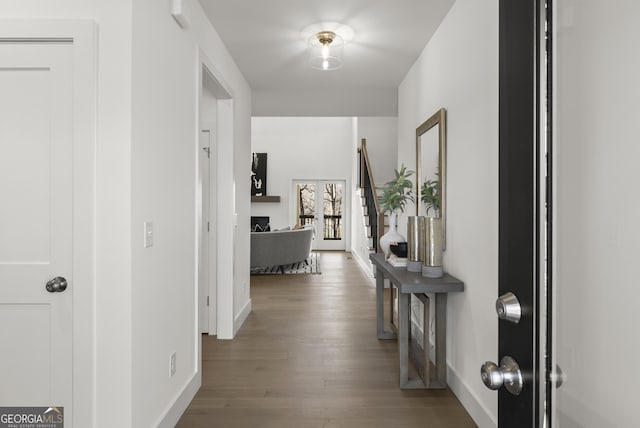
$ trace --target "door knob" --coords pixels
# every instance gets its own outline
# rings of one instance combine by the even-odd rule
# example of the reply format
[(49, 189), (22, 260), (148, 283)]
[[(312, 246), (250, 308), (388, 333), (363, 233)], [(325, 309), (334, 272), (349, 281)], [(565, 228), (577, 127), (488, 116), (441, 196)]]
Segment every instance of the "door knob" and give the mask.
[(509, 292), (499, 297), (496, 301), (496, 311), (499, 318), (516, 324), (520, 322), (522, 311), (521, 306), (519, 301), (516, 295), (510, 292)]
[(46, 283), (46, 290), (49, 292), (53, 293), (58, 292), (62, 292), (66, 290), (68, 284), (66, 279), (63, 277), (56, 277)]
[(556, 389), (560, 388), (563, 384), (565, 379), (565, 375), (560, 366), (556, 365), (556, 370), (551, 372), (549, 375), (549, 379)]
[(502, 358), (499, 368), (495, 363), (488, 361), (481, 366), (481, 373), (482, 381), (488, 389), (496, 390), (503, 386), (513, 395), (518, 395), (521, 393), (523, 385), (523, 378), (519, 367), (516, 361), (512, 357), (506, 356)]

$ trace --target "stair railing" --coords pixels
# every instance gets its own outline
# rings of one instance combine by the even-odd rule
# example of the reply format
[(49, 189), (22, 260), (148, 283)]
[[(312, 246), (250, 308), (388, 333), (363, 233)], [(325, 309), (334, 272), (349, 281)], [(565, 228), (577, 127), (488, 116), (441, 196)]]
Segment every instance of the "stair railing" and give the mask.
[(361, 146), (358, 150), (359, 156), (359, 167), (360, 171), (359, 178), (359, 187), (363, 189), (364, 197), (370, 221), (371, 233), (375, 252), (381, 252), (379, 239), (384, 233), (384, 214), (381, 210), (378, 200), (377, 189), (374, 180), (366, 146), (366, 139), (361, 139)]

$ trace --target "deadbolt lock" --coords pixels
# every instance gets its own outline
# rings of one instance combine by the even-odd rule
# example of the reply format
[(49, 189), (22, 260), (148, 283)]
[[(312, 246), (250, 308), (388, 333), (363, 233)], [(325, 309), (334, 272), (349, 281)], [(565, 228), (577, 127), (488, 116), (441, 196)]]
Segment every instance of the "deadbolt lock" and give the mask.
[(509, 292), (499, 297), (496, 301), (496, 311), (499, 318), (516, 324), (520, 321), (522, 313), (521, 305), (518, 299), (515, 294)]

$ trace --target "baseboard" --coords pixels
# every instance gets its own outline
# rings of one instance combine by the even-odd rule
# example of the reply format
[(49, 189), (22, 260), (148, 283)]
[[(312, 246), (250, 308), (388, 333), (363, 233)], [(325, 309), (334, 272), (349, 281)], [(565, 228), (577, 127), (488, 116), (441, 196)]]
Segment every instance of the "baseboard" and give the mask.
[(202, 382), (201, 373), (195, 373), (176, 398), (173, 403), (155, 426), (162, 428), (174, 428), (200, 388)]
[(252, 302), (250, 298), (248, 300), (242, 309), (238, 314), (235, 319), (234, 324), (234, 330), (233, 335), (234, 337), (245, 321), (250, 313), (252, 308)]
[(357, 262), (359, 266), (366, 275), (366, 276), (372, 280), (371, 283), (375, 286), (373, 267), (370, 260), (363, 260), (361, 256), (355, 251), (351, 251), (352, 256)]
[(479, 428), (497, 428), (497, 422), (496, 415), (494, 414), (482, 404), (474, 393), (468, 386), (458, 375), (456, 371), (447, 363), (447, 383), (452, 392), (455, 394), (462, 404), (465, 409), (470, 415)]

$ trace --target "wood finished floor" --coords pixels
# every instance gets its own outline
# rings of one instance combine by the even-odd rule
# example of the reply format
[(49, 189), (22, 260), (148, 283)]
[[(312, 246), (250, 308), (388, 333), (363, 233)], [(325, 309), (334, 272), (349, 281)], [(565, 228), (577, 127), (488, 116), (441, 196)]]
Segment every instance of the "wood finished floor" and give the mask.
[(218, 341), (213, 337), (203, 336), (203, 385), (180, 421), (177, 427), (362, 428), (460, 428), (476, 426), (457, 399), (449, 390), (425, 391), (401, 391), (398, 386), (398, 354), (396, 341), (380, 341), (376, 339), (375, 310), (375, 289), (348, 253), (326, 252), (320, 254), (321, 274), (251, 276), (252, 312), (233, 341)]

